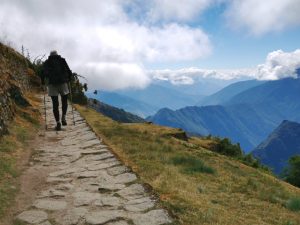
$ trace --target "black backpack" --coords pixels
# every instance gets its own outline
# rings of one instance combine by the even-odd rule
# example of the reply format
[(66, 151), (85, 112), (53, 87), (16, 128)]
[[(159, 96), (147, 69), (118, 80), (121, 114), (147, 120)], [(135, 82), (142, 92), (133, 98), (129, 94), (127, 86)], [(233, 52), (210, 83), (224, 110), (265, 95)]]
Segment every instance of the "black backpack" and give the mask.
[(72, 74), (72, 73), (65, 59), (58, 55), (52, 55), (54, 56), (49, 56), (49, 58), (45, 61), (42, 72), (44, 77), (49, 79), (48, 80), (49, 84), (60, 84), (68, 82), (70, 82)]

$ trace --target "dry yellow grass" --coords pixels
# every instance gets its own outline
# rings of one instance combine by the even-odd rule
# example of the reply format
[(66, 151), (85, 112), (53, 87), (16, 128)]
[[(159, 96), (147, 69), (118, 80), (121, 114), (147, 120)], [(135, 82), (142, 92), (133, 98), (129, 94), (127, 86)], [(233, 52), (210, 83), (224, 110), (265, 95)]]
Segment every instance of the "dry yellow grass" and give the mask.
[[(274, 177), (256, 169), (247, 166), (237, 161), (210, 151), (203, 147), (209, 146), (209, 141), (197, 139), (187, 142), (173, 138), (172, 134), (180, 132), (176, 129), (147, 124), (123, 124), (115, 122), (90, 109), (78, 106), (77, 108), (97, 134), (107, 143), (118, 156), (138, 174), (143, 182), (150, 184), (159, 195), (163, 205), (178, 219), (178, 224), (211, 224), (230, 225), (235, 224), (252, 225), (256, 224), (263, 225), (269, 224), (284, 225), (300, 224), (300, 212), (292, 212), (285, 207), (286, 202), (289, 198), (300, 195), (300, 189), (279, 180)], [(215, 173), (185, 173), (182, 166), (172, 163), (173, 157), (186, 157), (184, 156), (203, 161), (206, 166), (215, 169)]]
[(35, 97), (33, 93), (27, 95), (27, 99), (33, 107), (21, 108), (17, 108), (16, 113), (15, 119), (11, 123), (9, 127), (9, 134), (4, 136), (0, 140), (0, 223), (2, 218), (2, 217), (9, 206), (12, 205), (14, 197), (18, 190), (18, 180), (17, 178), (20, 172), (21, 166), (26, 160), (29, 156), (31, 150), (29, 146), (29, 141), (34, 138), (39, 127), (40, 121), (39, 122), (40, 117), (39, 112), (36, 110), (38, 105), (40, 104), (39, 99)]

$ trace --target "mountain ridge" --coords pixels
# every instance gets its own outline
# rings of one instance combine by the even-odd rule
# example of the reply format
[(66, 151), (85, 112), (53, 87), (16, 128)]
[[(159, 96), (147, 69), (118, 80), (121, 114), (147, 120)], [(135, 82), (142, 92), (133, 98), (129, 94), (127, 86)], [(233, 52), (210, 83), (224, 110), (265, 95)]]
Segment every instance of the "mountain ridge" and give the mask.
[(248, 80), (246, 81), (242, 81), (231, 84), (225, 87), (219, 91), (213, 94), (206, 97), (205, 97), (196, 104), (197, 106), (214, 105), (222, 105), (226, 102), (228, 101), (234, 96), (246, 90), (264, 83), (266, 81), (252, 80)]
[(295, 155), (300, 155), (300, 123), (284, 120), (269, 136), (252, 151), (252, 155), (260, 160), (264, 164), (272, 168), (274, 172), (278, 175), (283, 172), (284, 167), (286, 167), (289, 158)]
[(125, 110), (115, 107), (109, 105), (99, 101), (95, 99), (90, 99), (92, 98), (88, 99), (88, 106), (94, 109), (98, 112), (116, 121), (126, 123), (142, 123), (147, 121), (138, 116), (131, 113), (125, 111)]
[(288, 119), (300, 122), (300, 101), (298, 101), (296, 96), (300, 96), (300, 79), (288, 78), (276, 81), (269, 81), (241, 92), (232, 98), (224, 105), (186, 107), (175, 111), (160, 111), (150, 118), (151, 121), (158, 124), (181, 128), (189, 132), (205, 135), (211, 134), (214, 135), (220, 135), (223, 137), (228, 137), (235, 142), (239, 142), (246, 152), (252, 150), (274, 130), (283, 120)]
[(160, 108), (158, 108), (154, 106), (130, 97), (116, 93), (112, 92), (102, 91), (97, 91), (97, 95), (96, 95), (92, 93), (86, 93), (87, 97), (92, 98), (107, 104), (118, 108), (122, 108), (129, 112), (137, 115), (144, 118), (155, 113)]

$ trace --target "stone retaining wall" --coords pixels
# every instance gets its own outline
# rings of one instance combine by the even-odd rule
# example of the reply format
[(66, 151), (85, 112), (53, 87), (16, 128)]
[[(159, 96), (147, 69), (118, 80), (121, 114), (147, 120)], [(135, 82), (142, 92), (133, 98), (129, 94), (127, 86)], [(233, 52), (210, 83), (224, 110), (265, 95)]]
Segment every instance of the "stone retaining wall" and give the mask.
[(30, 83), (29, 79), (30, 71), (28, 68), (26, 59), (23, 56), (12, 49), (0, 43), (0, 137), (7, 133), (7, 128), (8, 122), (12, 120), (15, 114), (16, 104), (21, 104), (27, 102), (23, 97), (23, 93), (30, 89)]

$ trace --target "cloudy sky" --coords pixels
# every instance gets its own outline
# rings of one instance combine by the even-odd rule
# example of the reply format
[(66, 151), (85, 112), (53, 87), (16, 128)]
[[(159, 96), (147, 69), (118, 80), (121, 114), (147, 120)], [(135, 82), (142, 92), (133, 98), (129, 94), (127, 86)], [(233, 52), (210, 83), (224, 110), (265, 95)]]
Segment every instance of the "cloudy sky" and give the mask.
[(55, 49), (68, 61), (72, 70), (86, 76), (90, 87), (102, 89), (143, 88), (154, 79), (170, 80), (174, 84), (192, 84), (196, 76), (224, 79), (231, 79), (239, 77), (245, 77), (261, 79), (276, 79), (288, 76), (295, 76), (294, 72), (296, 68), (300, 67), (300, 0), (143, 0), (4, 0), (0, 0), (0, 41), (10, 45), (20, 50), (22, 45), (29, 50), (32, 57), (46, 54)]

